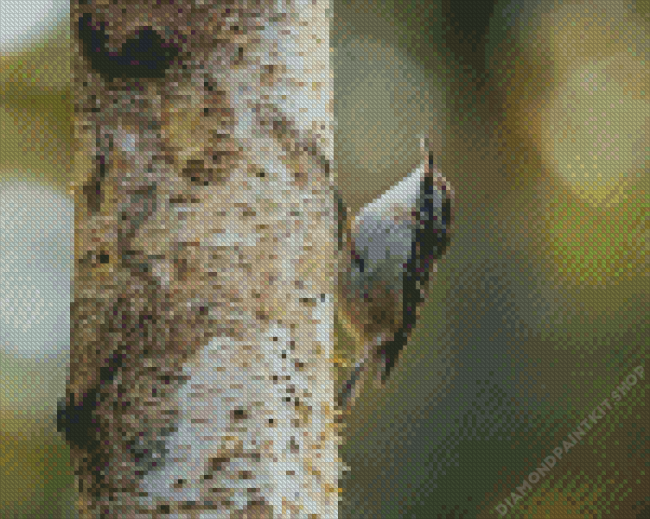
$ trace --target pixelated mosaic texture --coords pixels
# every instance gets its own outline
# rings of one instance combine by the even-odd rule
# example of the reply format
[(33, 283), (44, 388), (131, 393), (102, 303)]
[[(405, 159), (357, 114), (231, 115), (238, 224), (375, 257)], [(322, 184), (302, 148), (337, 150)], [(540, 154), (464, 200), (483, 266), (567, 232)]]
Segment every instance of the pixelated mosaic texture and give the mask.
[[(461, 195), (457, 240), (439, 276), (422, 324), (389, 387), (383, 393), (368, 389), (348, 427), (344, 455), (356, 475), (345, 484), (346, 505), (342, 517), (498, 517), (495, 507), (506, 502), (532, 471), (617, 387), (647, 358), (647, 131), (648, 125), (647, 2), (497, 2), (490, 16), (484, 66), (476, 57), (470, 68), (456, 55), (444, 58), (446, 66), (433, 72), (447, 96), (442, 111), (446, 137), (442, 169)], [(641, 380), (561, 460), (506, 517), (570, 516), (643, 517), (647, 512), (647, 394)], [(367, 57), (376, 34), (404, 53), (375, 59), (400, 73), (376, 81), (372, 67), (343, 89), (347, 111), (338, 111), (340, 143), (357, 141), (356, 160), (342, 160), (339, 169), (341, 189), (358, 208), (407, 173), (397, 167), (378, 183), (373, 153), (384, 150), (400, 131), (374, 132), (368, 129), (391, 125), (391, 117), (372, 119), (396, 101), (396, 96), (367, 96), (368, 86), (410, 85), (415, 72), (402, 76), (413, 61), (435, 61), (429, 49), (445, 31), (413, 31), (418, 24), (451, 19), (444, 6), (433, 4), (430, 12), (411, 9), (419, 17), (405, 17), (400, 5), (374, 6), (342, 4), (334, 23), (360, 33), (357, 53)], [(23, 70), (3, 57), (0, 139), (2, 178), (40, 176), (54, 185), (66, 169), (65, 146), (51, 137), (64, 132), (65, 96), (38, 96)], [(16, 387), (28, 380), (2, 353), (2, 459), (1, 504), (10, 517), (30, 517), (20, 512), (28, 502), (52, 502), (65, 486), (65, 461), (58, 458), (63, 446), (26, 430), (37, 418), (21, 419), (12, 407)], [(487, 85), (478, 91), (471, 79), (484, 71), (489, 73)], [(459, 53), (468, 44), (462, 29), (453, 31)], [(69, 517), (46, 507), (40, 517)], [(598, 138), (602, 134), (603, 149), (588, 155)], [(26, 491), (32, 479), (45, 488)], [(608, 109), (590, 117), (598, 102)], [(593, 177), (589, 172), (599, 168), (607, 174)]]

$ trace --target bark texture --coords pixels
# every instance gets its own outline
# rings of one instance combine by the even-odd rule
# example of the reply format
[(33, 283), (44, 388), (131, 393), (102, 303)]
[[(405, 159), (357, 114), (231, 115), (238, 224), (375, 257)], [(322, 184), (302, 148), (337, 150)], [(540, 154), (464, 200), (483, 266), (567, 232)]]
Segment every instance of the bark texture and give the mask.
[(58, 423), (71, 445), (82, 517), (125, 518), (190, 517), (211, 518), (236, 517), (337, 518), (341, 467), (338, 456), (339, 434), (331, 356), (339, 225), (332, 154), (332, 121), (328, 2), (324, 0), (121, 2), (73, 2), (71, 13), (75, 99), (75, 167), (81, 168), (85, 182), (75, 188), (75, 264), (72, 315), (71, 375)]

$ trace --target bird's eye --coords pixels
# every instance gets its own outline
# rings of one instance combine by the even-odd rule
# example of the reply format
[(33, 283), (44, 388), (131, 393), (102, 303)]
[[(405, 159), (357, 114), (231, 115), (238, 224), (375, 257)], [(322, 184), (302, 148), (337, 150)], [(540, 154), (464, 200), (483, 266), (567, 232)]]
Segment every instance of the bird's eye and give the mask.
[(90, 14), (86, 14), (79, 18), (79, 36), (82, 46), (84, 57), (89, 60), (91, 67), (105, 79), (111, 81), (116, 78), (131, 79), (154, 79), (164, 77), (165, 73), (179, 53), (179, 49), (173, 45), (166, 42), (151, 28), (142, 29), (132, 38), (128, 39), (123, 45), (119, 53), (111, 52), (107, 49), (109, 39), (102, 24), (98, 27), (94, 25)]

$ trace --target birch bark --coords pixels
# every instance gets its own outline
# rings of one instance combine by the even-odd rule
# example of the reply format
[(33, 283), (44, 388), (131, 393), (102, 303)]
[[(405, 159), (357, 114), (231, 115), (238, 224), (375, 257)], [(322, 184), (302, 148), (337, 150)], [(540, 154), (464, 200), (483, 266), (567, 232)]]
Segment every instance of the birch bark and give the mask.
[(59, 425), (71, 445), (82, 517), (124, 518), (193, 517), (209, 518), (240, 517), (334, 518), (338, 516), (339, 440), (331, 359), (338, 228), (332, 161), (332, 80), (329, 69), (329, 3), (325, 0), (124, 2), (75, 2), (72, 7), (75, 102), (76, 165), (85, 180), (75, 193), (75, 262), (71, 340), (71, 372), (64, 405), (58, 412)]

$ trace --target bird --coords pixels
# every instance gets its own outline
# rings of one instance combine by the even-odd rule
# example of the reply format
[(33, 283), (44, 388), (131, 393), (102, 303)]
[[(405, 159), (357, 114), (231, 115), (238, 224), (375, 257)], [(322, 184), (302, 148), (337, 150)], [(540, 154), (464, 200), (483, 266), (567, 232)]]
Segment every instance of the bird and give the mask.
[(437, 271), (437, 261), (444, 257), (450, 242), (454, 193), (446, 179), (439, 173), (429, 138), (421, 138), (422, 163), (408, 176), (377, 199), (364, 207), (353, 220), (347, 218), (347, 209), (340, 210), (339, 221), (343, 228), (340, 246), (342, 250), (342, 261), (339, 266), (337, 311), (340, 320), (356, 340), (358, 353), (350, 375), (339, 390), (339, 402), (344, 408), (352, 403), (359, 391), (365, 372), (374, 369), (378, 381), (382, 386), (387, 382), (409, 340), (418, 320), (421, 307), (426, 298), (431, 274)]

